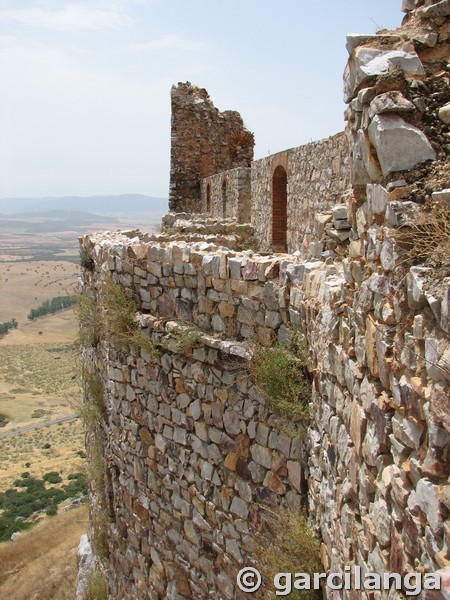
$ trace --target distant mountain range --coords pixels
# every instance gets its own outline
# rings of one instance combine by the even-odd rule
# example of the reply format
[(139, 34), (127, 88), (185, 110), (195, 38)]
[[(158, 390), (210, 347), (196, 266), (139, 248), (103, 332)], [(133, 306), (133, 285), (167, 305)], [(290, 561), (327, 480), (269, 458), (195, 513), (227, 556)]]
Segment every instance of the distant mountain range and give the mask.
[(150, 214), (158, 219), (168, 211), (168, 198), (154, 197), (138, 194), (120, 194), (122, 195), (81, 197), (77, 196), (31, 198), (0, 198), (0, 214), (7, 215), (22, 215), (26, 213), (41, 213), (51, 211), (68, 211), (72, 214), (77, 211), (96, 213), (100, 215), (113, 215), (135, 213), (143, 213)]

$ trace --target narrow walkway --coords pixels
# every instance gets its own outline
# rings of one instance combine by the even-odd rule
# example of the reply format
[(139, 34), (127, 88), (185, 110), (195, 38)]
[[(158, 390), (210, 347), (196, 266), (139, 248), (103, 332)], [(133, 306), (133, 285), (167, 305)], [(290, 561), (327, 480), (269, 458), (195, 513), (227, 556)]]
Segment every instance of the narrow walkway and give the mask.
[(26, 427), (18, 430), (10, 431), (6, 433), (0, 435), (0, 440), (4, 439), (39, 429), (45, 427), (68, 421), (73, 420), (79, 418), (79, 414), (75, 414), (44, 422), (38, 424)]

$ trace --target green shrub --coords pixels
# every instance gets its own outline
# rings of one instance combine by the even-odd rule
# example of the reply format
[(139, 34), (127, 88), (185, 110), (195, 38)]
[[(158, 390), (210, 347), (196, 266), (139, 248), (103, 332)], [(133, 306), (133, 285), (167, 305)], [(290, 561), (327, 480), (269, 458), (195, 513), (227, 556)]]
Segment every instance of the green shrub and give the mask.
[[(61, 480), (59, 474), (55, 472), (46, 474), (42, 480), (31, 477), (21, 478), (13, 482), (13, 487), (0, 494), (0, 537), (0, 541), (8, 541), (14, 532), (30, 528), (34, 524), (37, 515), (43, 511), (51, 515), (56, 513), (58, 504), (69, 498), (76, 496), (82, 496), (87, 494), (87, 487), (86, 478), (81, 473), (75, 481), (71, 481), (67, 486), (46, 489), (45, 482), (51, 474), (50, 480), (55, 475)], [(21, 488), (20, 492), (15, 488)]]
[(0, 335), (7, 333), (10, 329), (12, 329), (17, 328), (18, 324), (17, 320), (13, 317), (10, 321), (2, 322), (0, 324)]
[(308, 405), (311, 397), (311, 385), (306, 371), (305, 356), (298, 356), (284, 346), (278, 344), (272, 348), (260, 347), (256, 348), (250, 363), (250, 370), (256, 384), (263, 392), (267, 396), (269, 404), (276, 413), (294, 423), (299, 424), (309, 417), (309, 409)]
[(51, 504), (51, 505), (47, 507), (46, 511), (45, 511), (47, 516), (55, 516), (57, 513), (57, 505)]
[[(261, 573), (265, 582), (264, 591), (260, 591), (256, 598), (278, 598), (272, 588), (273, 577), (278, 573), (305, 573), (310, 575), (313, 582), (313, 573), (321, 571), (322, 567), (320, 555), (320, 542), (311, 530), (304, 514), (291, 512), (287, 509), (279, 509), (275, 512), (269, 513), (268, 529), (261, 532), (257, 538), (257, 549), (254, 556), (257, 568)], [(321, 591), (311, 590), (294, 590), (283, 597), (301, 600), (311, 600), (321, 598)]]
[(92, 256), (89, 251), (85, 247), (81, 247), (80, 252), (80, 266), (90, 272), (94, 272), (94, 261)]
[(53, 471), (47, 473), (43, 475), (43, 480), (51, 484), (55, 484), (59, 483), (63, 480), (62, 479), (59, 473), (55, 471)]
[(41, 447), (44, 449), (49, 449), (51, 448), (51, 444), (50, 443), (46, 443)]
[(76, 302), (76, 298), (72, 296), (58, 296), (53, 298), (50, 300), (45, 300), (39, 307), (35, 309), (33, 308), (28, 315), (28, 320), (33, 320), (39, 317), (44, 316), (48, 314), (52, 314), (70, 307)]

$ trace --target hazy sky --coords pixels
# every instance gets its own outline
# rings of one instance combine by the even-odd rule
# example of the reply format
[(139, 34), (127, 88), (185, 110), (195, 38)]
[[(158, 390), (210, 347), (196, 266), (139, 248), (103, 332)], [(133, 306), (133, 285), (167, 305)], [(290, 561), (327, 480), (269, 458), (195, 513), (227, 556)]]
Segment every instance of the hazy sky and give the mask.
[(345, 35), (350, 32), (373, 33), (380, 27), (393, 28), (401, 25), (401, 0), (10, 0), (0, 0), (0, 196), (45, 196), (138, 193), (167, 197), (168, 190), (170, 143), (170, 89), (173, 83), (189, 81), (207, 89), (219, 110), (237, 109), (256, 138), (255, 158), (325, 137), (343, 129), (342, 74), (346, 62)]

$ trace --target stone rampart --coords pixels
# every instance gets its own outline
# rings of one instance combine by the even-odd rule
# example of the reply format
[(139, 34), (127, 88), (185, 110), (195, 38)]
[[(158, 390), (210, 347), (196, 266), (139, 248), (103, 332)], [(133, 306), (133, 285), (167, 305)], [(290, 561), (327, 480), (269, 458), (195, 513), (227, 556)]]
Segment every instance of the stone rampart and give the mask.
[[(163, 352), (155, 359), (136, 347), (119, 344), (113, 337), (102, 338), (93, 354), (106, 386), (106, 455), (115, 514), (109, 530), (110, 559), (106, 567), (113, 598), (165, 598), (175, 591), (183, 598), (240, 597), (232, 579), (240, 566), (251, 561), (254, 536), (261, 520), (259, 503), (263, 498), (298, 508), (302, 490), (307, 491), (309, 514), (324, 540), (330, 568), (339, 571), (343, 565), (357, 564), (368, 572), (424, 570), (430, 572), (446, 565), (448, 542), (445, 523), (448, 512), (448, 414), (445, 408), (449, 358), (446, 340), (450, 299), (448, 286), (427, 292), (427, 269), (413, 267), (405, 280), (393, 273), (394, 250), (388, 235), (390, 227), (377, 213), (370, 218), (363, 233), (370, 237), (364, 255), (330, 265), (322, 261), (300, 262), (293, 257), (265, 256), (221, 250), (205, 242), (187, 243), (145, 241), (134, 234), (84, 237), (81, 247), (95, 259), (95, 270), (84, 274), (84, 288), (101, 302), (102, 282), (111, 277), (132, 293), (139, 307), (141, 328)], [(268, 346), (278, 340), (286, 345), (295, 330), (307, 337), (314, 380), (310, 426), (304, 447), (290, 440), (244, 368), (249, 352), (240, 342), (253, 338)], [(173, 331), (187, 322), (209, 332), (190, 356), (181, 353)]]
[[(103, 384), (101, 427), (104, 484), (94, 481), (91, 487), (91, 537), (95, 542), (96, 506), (108, 504), (107, 549), (99, 559), (112, 599), (241, 598), (234, 576), (241, 566), (253, 563), (257, 531), (264, 530), (264, 501), (296, 510), (305, 503), (311, 524), (323, 541), (323, 569), (341, 573), (344, 567), (360, 566), (362, 573), (446, 573), (443, 593), (424, 593), (421, 600), (441, 600), (449, 594), (450, 546), (450, 453), (449, 384), (450, 376), (449, 178), (448, 126), (449, 120), (448, 61), (449, 1), (405, 0), (406, 22), (400, 32), (348, 37), (349, 62), (345, 73), (349, 152), (343, 134), (255, 162), (252, 167), (252, 223), (264, 254), (240, 251), (232, 226), (243, 232), (247, 226), (226, 222), (213, 238), (214, 218), (189, 225), (185, 215), (173, 215), (164, 221), (172, 233), (154, 236), (137, 232), (92, 235), (81, 238), (83, 295), (93, 303), (100, 324), (115, 314), (105, 300), (108, 282), (113, 281), (135, 302), (132, 326), (128, 308), (122, 324), (141, 344), (100, 327), (83, 354), (87, 372), (99, 373)], [(247, 365), (254, 346), (290, 345), (295, 332), (307, 340), (312, 388), (304, 438), (288, 438), (283, 420), (269, 409), (269, 401), (255, 385)], [(327, 599), (401, 599), (403, 594), (392, 589), (388, 592), (322, 590)], [(98, 449), (92, 434), (88, 437), (90, 462)], [(185, 344), (186, 326), (196, 331)], [(292, 253), (269, 253), (272, 246)], [(272, 211), (279, 222), (272, 228)]]

